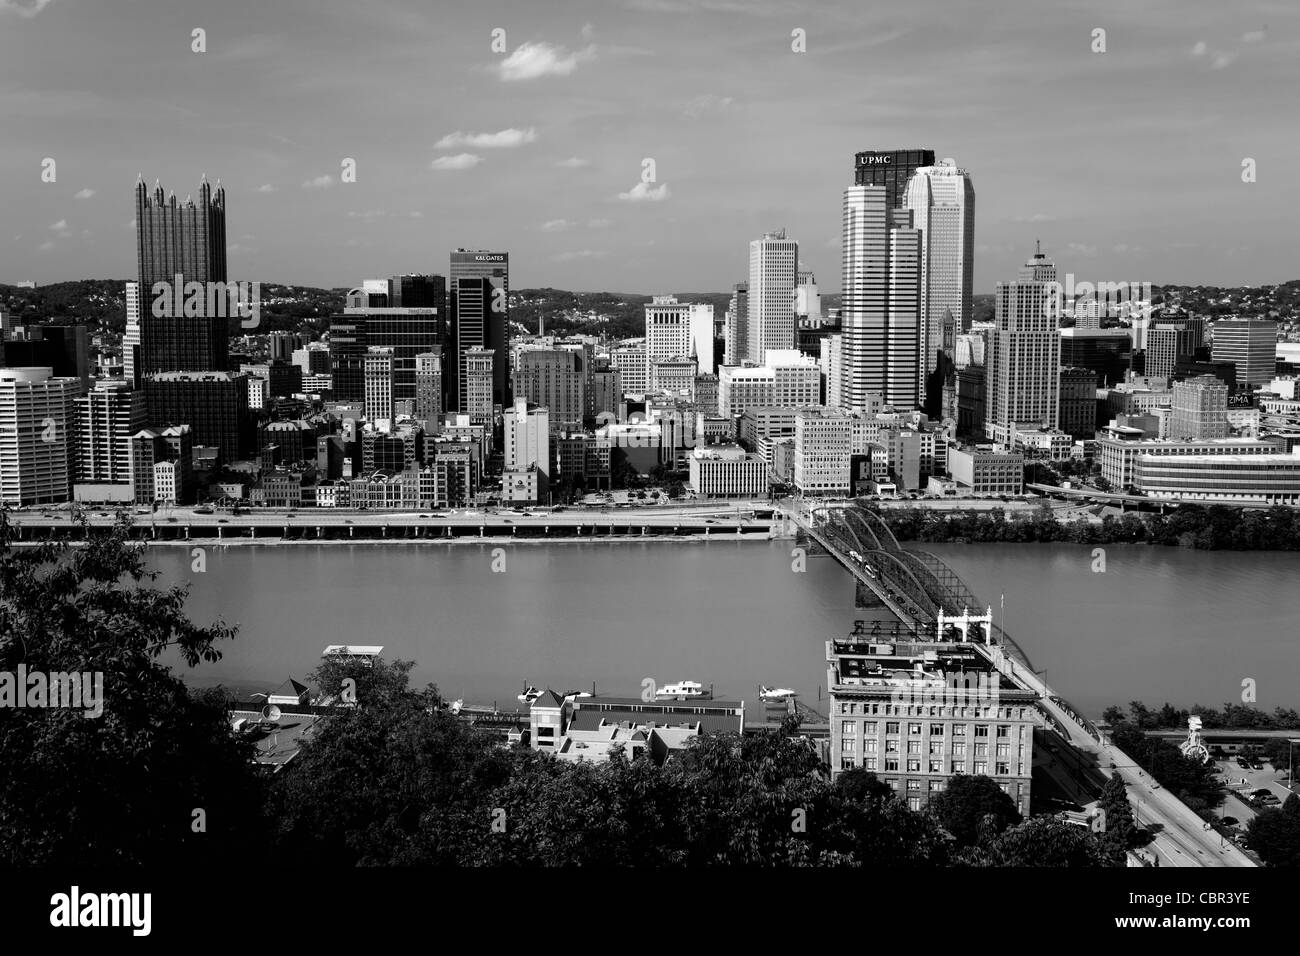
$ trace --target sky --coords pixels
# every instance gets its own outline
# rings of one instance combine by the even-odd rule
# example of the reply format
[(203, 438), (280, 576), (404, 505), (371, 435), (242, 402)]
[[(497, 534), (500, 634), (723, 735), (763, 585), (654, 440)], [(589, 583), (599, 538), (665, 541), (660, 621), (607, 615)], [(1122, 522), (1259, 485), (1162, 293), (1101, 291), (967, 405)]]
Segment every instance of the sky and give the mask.
[[(846, 0), (169, 0), (0, 0), (0, 283), (130, 277), (135, 269), (133, 189), (138, 173), (185, 198), (205, 175), (226, 186), (229, 279), (336, 287), (396, 273), (448, 271), (448, 251), (461, 247), (510, 251), (512, 286), (631, 292), (722, 291), (747, 278), (749, 240), (784, 227), (826, 293), (839, 290), (841, 201), (858, 150), (928, 147), (971, 172), (976, 194), (975, 292), (1011, 278), (1039, 240), (1064, 279), (1249, 286), (1300, 278), (1297, 235), (1300, 60), (1300, 4), (1292, 0), (939, 0), (891, 4)], [(1255, 182), (1242, 181), (1245, 161), (1253, 160)], [(355, 181), (343, 181), (346, 160), (355, 161)]]

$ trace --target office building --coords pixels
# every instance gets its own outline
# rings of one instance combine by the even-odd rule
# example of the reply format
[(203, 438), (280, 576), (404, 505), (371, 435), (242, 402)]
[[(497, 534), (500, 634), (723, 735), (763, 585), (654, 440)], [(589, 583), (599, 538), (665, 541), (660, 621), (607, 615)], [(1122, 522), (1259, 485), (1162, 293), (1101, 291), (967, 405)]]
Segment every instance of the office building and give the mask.
[(949, 448), (947, 452), (947, 466), (949, 475), (965, 493), (977, 495), (1017, 495), (1023, 492), (1024, 455), (1018, 452), (999, 451), (989, 446), (976, 446), (967, 448)]
[[(649, 389), (648, 366), (645, 360), (645, 345), (628, 345), (612, 349), (609, 356), (611, 366), (620, 375), (622, 394), (641, 396)], [(608, 410), (612, 412), (618, 406), (612, 406)]]
[(843, 497), (852, 493), (851, 460), (854, 456), (866, 454), (879, 429), (871, 429), (868, 419), (861, 416), (823, 407), (806, 407), (798, 410), (795, 421), (795, 442), (793, 480), (797, 493), (807, 497)]
[(475, 348), (493, 350), (492, 403), (503, 407), (510, 404), (509, 269), (509, 253), (480, 250), (455, 249), (450, 255), (449, 292), (451, 299), (448, 366), (449, 407), (465, 412), (468, 398), (464, 383), (466, 353)]
[(102, 381), (96, 384), (89, 393), (77, 399), (78, 448), (76, 482), (84, 485), (123, 486), (129, 489), (132, 478), (130, 459), (131, 437), (147, 425), (147, 413), (144, 393), (131, 388), (130, 382)]
[(712, 374), (715, 370), (713, 325), (714, 321), (712, 304), (681, 303), (673, 296), (653, 296), (651, 303), (645, 306), (647, 375), (656, 362), (687, 356), (695, 356), (700, 374)]
[(1040, 247), (1022, 269), (1016, 281), (996, 284), (995, 324), (988, 352), (986, 396), (986, 434), (995, 441), (1009, 444), (1011, 430), (1016, 426), (1030, 426), (1053, 429), (1057, 428), (1060, 348), (1057, 321), (1049, 305), (1050, 285), (1056, 281), (1056, 266), (1042, 254)]
[(246, 437), (248, 425), (248, 390), (245, 376), (221, 372), (170, 372), (151, 375), (145, 379), (144, 388), (150, 420), (159, 425), (190, 425), (193, 444), (218, 447), (222, 462), (226, 463), (241, 458), (250, 448)]
[(784, 230), (768, 233), (750, 243), (750, 265), (748, 289), (747, 361), (763, 365), (768, 350), (789, 350), (795, 348), (794, 296), (798, 266), (798, 243), (788, 238)]
[(888, 404), (913, 409), (921, 404), (924, 373), (921, 358), (921, 232), (910, 225), (911, 212), (892, 208), (889, 190), (882, 184), (849, 187), (844, 194), (843, 212), (841, 329), (843, 375), (842, 400), (845, 407), (859, 408), (869, 394), (880, 393)]
[(821, 376), (819, 365), (794, 349), (774, 350), (768, 351), (763, 365), (739, 367), (723, 366), (720, 372), (718, 394), (718, 414), (726, 418), (735, 418), (751, 407), (772, 406), (795, 408), (820, 404)]
[[(536, 501), (545, 501), (549, 488), (549, 479), (553, 467), (550, 449), (550, 413), (545, 407), (531, 406), (520, 397), (504, 417), (504, 466), (506, 472), (516, 473), (515, 480), (524, 475), (531, 488), (532, 479), (536, 479)], [(536, 474), (527, 474), (534, 468)]]
[(1098, 425), (1097, 372), (1086, 368), (1061, 367), (1060, 372), (1059, 399), (1060, 407), (1058, 417), (1060, 430), (1079, 440), (1091, 440), (1095, 435)]
[(1175, 440), (1223, 439), (1229, 437), (1228, 408), (1229, 387), (1214, 376), (1199, 376), (1176, 383), (1172, 386), (1172, 408), (1168, 437)]
[(748, 330), (749, 326), (748, 299), (748, 282), (735, 283), (726, 314), (724, 332), (724, 365), (742, 365), (748, 359)]
[(188, 425), (182, 424), (160, 429), (148, 428), (141, 430), (131, 437), (131, 462), (134, 503), (144, 505), (151, 505), (156, 502), (179, 504), (191, 503), (194, 499), (194, 481), (192, 461), (194, 443), (192, 431)]
[(732, 498), (767, 497), (769, 464), (759, 455), (748, 453), (738, 445), (716, 445), (708, 447), (697, 447), (692, 450), (689, 459), (689, 484), (700, 498)]
[(446, 320), (446, 283), (441, 275), (424, 276), (396, 276), (386, 280), (369, 280), (348, 292), (343, 314), (331, 316), (329, 351), (334, 398), (340, 401), (364, 401), (366, 356), (369, 348), (391, 349), (393, 367), (392, 396), (395, 408), (416, 400), (416, 357), (444, 344)]
[(1135, 487), (1137, 457), (1144, 455), (1159, 457), (1272, 455), (1279, 451), (1279, 445), (1273, 442), (1239, 438), (1175, 441), (1142, 437), (1141, 431), (1130, 429), (1109, 429), (1097, 440), (1097, 457), (1103, 477), (1117, 490)]
[(1279, 453), (1165, 456), (1140, 453), (1135, 459), (1134, 487), (1151, 498), (1170, 498), (1295, 506), (1300, 503), (1300, 447), (1287, 454)]
[(443, 414), (443, 369), (442, 346), (435, 346), (429, 351), (416, 354), (416, 388), (414, 417), (424, 423), (427, 429), (437, 430)]
[(1061, 367), (1088, 368), (1098, 375), (1101, 387), (1123, 383), (1132, 365), (1132, 341), (1128, 330), (1120, 328), (1094, 329), (1083, 329), (1076, 327), (1059, 329)]
[(69, 498), (77, 466), (77, 401), (81, 393), (80, 381), (74, 378), (55, 376), (49, 367), (0, 368), (0, 502), (13, 506), (66, 502)]
[(931, 149), (865, 150), (855, 154), (854, 186), (877, 186), (885, 189), (886, 207), (889, 211), (906, 205), (907, 185), (919, 169), (935, 166), (935, 152)]
[[(179, 204), (174, 193), (167, 195), (158, 183), (151, 197), (141, 177), (135, 188), (141, 363), (138, 373), (221, 371), (228, 370), (228, 297), (225, 293), (226, 278), (225, 193), (219, 182), (214, 193), (204, 176), (197, 204), (189, 198)], [(197, 309), (185, 308), (182, 315), (155, 315), (155, 303), (163, 296), (174, 297), (178, 275), (182, 292), (192, 283), (201, 283), (204, 291)]]
[(364, 359), (364, 413), (366, 418), (383, 429), (394, 417), (394, 354), (391, 348), (370, 347)]
[(588, 401), (587, 384), (590, 378), (590, 350), (556, 349), (533, 349), (520, 352), (513, 375), (513, 393), (517, 401), (523, 398), (528, 404), (543, 406), (549, 409), (551, 428), (558, 430), (580, 429), (587, 415)]
[(1156, 321), (1146, 330), (1146, 344), (1143, 369), (1145, 375), (1168, 378), (1173, 375), (1179, 362), (1193, 355), (1202, 346), (1199, 324), (1182, 321)]
[(463, 398), (463, 411), (473, 424), (491, 426), (494, 420), (494, 386), (496, 367), (495, 351), (491, 349), (472, 348), (463, 353), (460, 382)]
[(967, 612), (956, 617), (940, 614), (935, 630), (898, 625), (889, 630), (878, 625), (869, 632), (863, 621), (846, 640), (829, 640), (826, 645), (831, 735), (831, 775), (859, 768), (876, 775), (913, 811), (923, 810), (959, 773), (989, 777), (1008, 795), (1022, 816), (1030, 813), (1036, 694), (1000, 671), (1001, 649), (988, 644), (992, 615)]
[(141, 367), (141, 334), (140, 330), (141, 302), (140, 286), (138, 281), (127, 281), (125, 285), (126, 313), (126, 323), (122, 340), (123, 379), (135, 388), (140, 388), (139, 374)]
[(1278, 324), (1272, 320), (1230, 319), (1216, 322), (1212, 328), (1212, 359), (1217, 362), (1231, 362), (1236, 366), (1238, 387), (1252, 390), (1268, 383), (1275, 376)]

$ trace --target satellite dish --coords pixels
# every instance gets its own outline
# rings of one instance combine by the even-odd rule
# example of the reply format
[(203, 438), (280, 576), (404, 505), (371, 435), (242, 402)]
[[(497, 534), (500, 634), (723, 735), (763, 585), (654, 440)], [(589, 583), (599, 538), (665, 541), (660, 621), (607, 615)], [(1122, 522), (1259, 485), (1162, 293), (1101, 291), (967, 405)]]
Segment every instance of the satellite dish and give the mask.
[(263, 708), (261, 715), (262, 719), (266, 721), (278, 721), (282, 715), (281, 709), (278, 706), (269, 704)]

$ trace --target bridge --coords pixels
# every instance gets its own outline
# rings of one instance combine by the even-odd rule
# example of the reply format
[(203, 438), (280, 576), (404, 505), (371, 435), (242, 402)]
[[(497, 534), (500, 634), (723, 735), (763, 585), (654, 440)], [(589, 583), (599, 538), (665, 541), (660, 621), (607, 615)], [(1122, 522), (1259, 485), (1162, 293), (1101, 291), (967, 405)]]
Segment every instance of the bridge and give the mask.
[[(995, 668), (1038, 695), (1035, 705), (1048, 727), (1105, 775), (1119, 774), (1126, 784), (1136, 816), (1144, 825), (1154, 824), (1155, 838), (1150, 846), (1163, 866), (1254, 866), (1251, 860), (1235, 846), (1227, 845), (1194, 812), (1155, 781), (1070, 704), (1052, 690), (1021, 648), (994, 622), (982, 641)], [(987, 607), (943, 560), (928, 551), (904, 549), (879, 514), (854, 502), (803, 507), (797, 502), (786, 513), (806, 534), (865, 586), (898, 618), (921, 629), (937, 629), (939, 615), (958, 616)]]

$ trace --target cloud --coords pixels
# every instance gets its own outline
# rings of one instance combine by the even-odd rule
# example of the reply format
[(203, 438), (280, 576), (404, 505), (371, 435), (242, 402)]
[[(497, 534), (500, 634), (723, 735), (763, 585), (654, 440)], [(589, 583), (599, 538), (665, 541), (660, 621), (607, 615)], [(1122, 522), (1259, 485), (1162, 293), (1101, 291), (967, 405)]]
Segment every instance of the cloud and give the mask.
[(55, 246), (55, 242), (52, 240), (47, 240), (47, 241), (38, 246), (36, 250), (38, 252), (47, 252), (53, 250)]
[(522, 43), (497, 66), (498, 77), (505, 82), (527, 81), (548, 76), (567, 76), (575, 71), (580, 61), (594, 57), (595, 53), (593, 45), (584, 50), (570, 53), (562, 47), (543, 42)]
[(536, 132), (532, 127), (524, 130), (511, 128), (494, 133), (467, 133), (459, 131), (446, 135), (435, 144), (436, 149), (446, 149), (462, 147), (479, 148), (513, 148), (536, 141)]
[(595, 34), (595, 27), (590, 23), (584, 23), (581, 29), (581, 36), (584, 41), (590, 43), (594, 40)]
[(136, 219), (132, 218), (131, 220), (124, 224), (123, 228), (125, 229), (134, 230), (136, 227)]
[(1249, 31), (1241, 36), (1242, 43), (1249, 43), (1260, 42), (1265, 39), (1266, 34), (1265, 30)]
[(606, 228), (613, 225), (613, 220), (600, 218), (589, 220), (587, 224), (590, 229), (597, 229)]
[(451, 156), (438, 157), (430, 163), (430, 168), (439, 171), (462, 170), (470, 169), (476, 166), (482, 161), (482, 157), (467, 153), (462, 153)]
[(257, 252), (257, 248), (249, 246), (237, 242), (228, 246), (228, 252), (232, 254), (252, 254)]
[(312, 190), (329, 188), (333, 183), (333, 177), (327, 174), (307, 180), (302, 183), (302, 188)]
[(596, 250), (584, 249), (582, 250), (565, 252), (553, 257), (554, 261), (570, 261), (586, 259), (595, 259), (607, 257), (608, 253), (603, 250)]
[(0, 12), (12, 12), (26, 18), (34, 17), (47, 7), (52, 0), (0, 0)]
[(574, 156), (556, 163), (556, 167), (563, 168), (575, 169), (587, 167), (591, 161)]
[(276, 187), (269, 182), (258, 187), (256, 191), (259, 193), (272, 193), (276, 191)]
[(540, 227), (543, 232), (561, 232), (571, 227), (575, 224), (565, 219), (558, 219), (545, 222)]
[(66, 237), (71, 235), (66, 219), (62, 219), (52, 224), (48, 227), (60, 237)]
[(1208, 48), (1206, 43), (1203, 41), (1198, 41), (1191, 50), (1191, 54), (1196, 57), (1202, 56), (1206, 53)]
[(628, 192), (619, 193), (617, 198), (624, 201), (635, 202), (656, 202), (666, 200), (669, 196), (669, 189), (666, 183), (655, 186), (644, 182), (640, 182)]
[(407, 218), (418, 219), (422, 219), (424, 216), (423, 212), (418, 210), (413, 210), (407, 213)]
[(1217, 52), (1211, 63), (1211, 68), (1216, 70), (1225, 68), (1233, 62), (1238, 56), (1237, 52), (1231, 53)]
[(89, 199), (95, 195), (95, 190), (90, 188), (84, 188), (73, 195), (75, 199)]
[(724, 110), (735, 100), (731, 97), (725, 97), (714, 94), (702, 94), (691, 99), (683, 109), (683, 114), (690, 118), (697, 118), (707, 113)]

